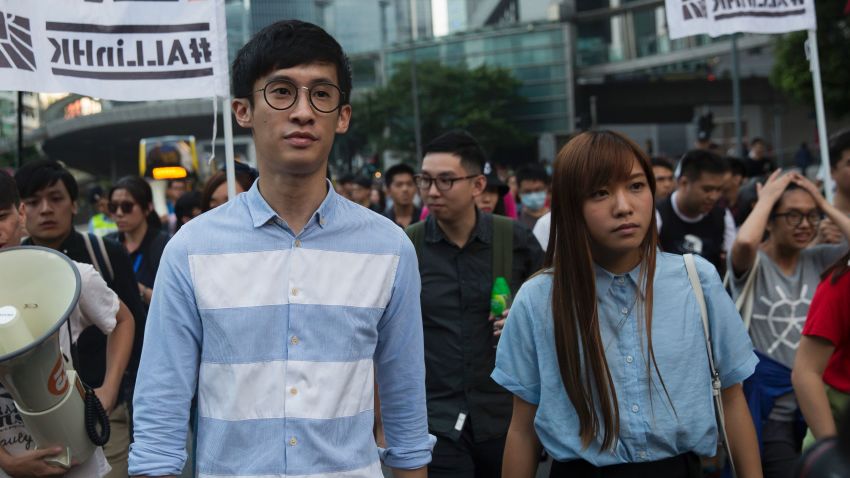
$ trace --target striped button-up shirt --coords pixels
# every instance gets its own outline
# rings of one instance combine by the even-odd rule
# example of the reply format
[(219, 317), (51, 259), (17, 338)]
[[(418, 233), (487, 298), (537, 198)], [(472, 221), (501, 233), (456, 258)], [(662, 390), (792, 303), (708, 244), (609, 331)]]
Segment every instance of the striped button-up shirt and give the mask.
[[(297, 236), (264, 200), (256, 183), (248, 192), (185, 225), (167, 246), (159, 270), (145, 335), (145, 343), (134, 400), (135, 442), (130, 450), (129, 469), (130, 475), (179, 475), (186, 458), (185, 446), (190, 404), (197, 386), (198, 400), (197, 469), (201, 477), (223, 478), (308, 476), (312, 478), (380, 478), (380, 458), (390, 467), (414, 469), (428, 464), (433, 440), (427, 431), (419, 276), (415, 251), (403, 231), (390, 221), (329, 191), (324, 202)], [(378, 449), (373, 437), (375, 383), (379, 384), (387, 449)]]

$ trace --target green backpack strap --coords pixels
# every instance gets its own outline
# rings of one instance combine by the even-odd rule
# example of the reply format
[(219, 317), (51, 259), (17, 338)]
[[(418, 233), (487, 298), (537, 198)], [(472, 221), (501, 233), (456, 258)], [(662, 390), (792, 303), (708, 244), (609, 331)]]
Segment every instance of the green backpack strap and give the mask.
[(425, 231), (424, 227), (425, 221), (420, 221), (409, 226), (404, 230), (410, 239), (414, 246), (418, 260), (421, 266), (421, 261), (424, 245)]
[[(503, 277), (507, 280), (508, 284), (512, 283), (513, 238), (513, 220), (507, 217), (499, 215), (492, 215), (493, 223), (493, 280), (498, 277)], [(512, 295), (517, 292), (512, 290)]]

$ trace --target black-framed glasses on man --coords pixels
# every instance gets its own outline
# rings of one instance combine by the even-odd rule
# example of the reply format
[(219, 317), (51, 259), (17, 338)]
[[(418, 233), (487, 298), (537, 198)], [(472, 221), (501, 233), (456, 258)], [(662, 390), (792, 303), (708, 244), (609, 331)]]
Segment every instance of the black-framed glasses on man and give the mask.
[(263, 88), (254, 92), (263, 92), (263, 96), (267, 104), (272, 108), (278, 110), (285, 110), (291, 108), (296, 102), (301, 89), (307, 90), (307, 95), (310, 103), (315, 110), (324, 113), (331, 113), (337, 110), (343, 104), (344, 96), (339, 87), (331, 83), (316, 83), (309, 87), (295, 85), (292, 81), (278, 79), (269, 81)]
[(799, 211), (790, 211), (785, 213), (779, 213), (772, 215), (775, 217), (784, 217), (787, 224), (792, 227), (796, 227), (802, 224), (803, 218), (807, 220), (809, 224), (815, 227), (819, 225), (823, 218), (823, 214), (819, 211), (812, 211), (807, 213), (803, 213)]
[(414, 181), (417, 187), (421, 190), (429, 190), (432, 184), (436, 184), (438, 191), (448, 191), (453, 187), (454, 183), (458, 181), (472, 179), (481, 175), (472, 175), (461, 177), (449, 177), (439, 176), (435, 178), (422, 174), (414, 176)]

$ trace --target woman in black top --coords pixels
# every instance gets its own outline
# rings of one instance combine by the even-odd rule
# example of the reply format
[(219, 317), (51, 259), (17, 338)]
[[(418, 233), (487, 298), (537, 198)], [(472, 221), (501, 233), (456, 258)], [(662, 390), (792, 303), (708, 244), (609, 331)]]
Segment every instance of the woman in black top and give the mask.
[(127, 176), (115, 183), (109, 192), (108, 210), (118, 227), (118, 232), (106, 237), (120, 242), (128, 252), (138, 284), (141, 298), (145, 305), (149, 305), (152, 297), (155, 278), (163, 251), (168, 240), (167, 234), (161, 230), (161, 223), (153, 207), (152, 191), (149, 184), (143, 179), (135, 176)]

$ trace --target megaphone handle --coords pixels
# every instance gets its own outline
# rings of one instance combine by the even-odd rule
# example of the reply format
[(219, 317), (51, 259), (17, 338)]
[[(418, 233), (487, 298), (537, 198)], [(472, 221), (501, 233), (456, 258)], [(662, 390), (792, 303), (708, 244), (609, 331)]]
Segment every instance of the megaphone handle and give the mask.
[(49, 465), (60, 467), (66, 469), (70, 469), (72, 464), (71, 462), (72, 458), (72, 450), (68, 447), (64, 447), (63, 451), (56, 455), (45, 458), (44, 461)]

